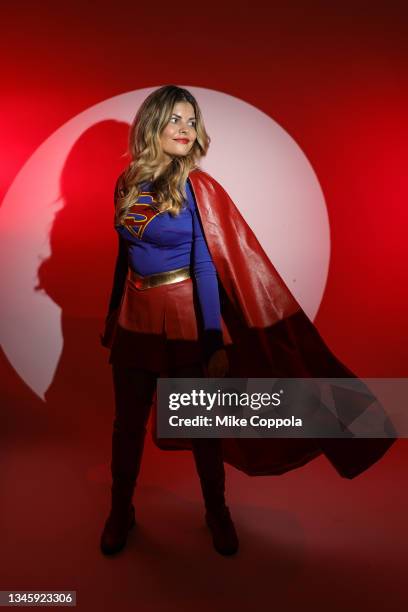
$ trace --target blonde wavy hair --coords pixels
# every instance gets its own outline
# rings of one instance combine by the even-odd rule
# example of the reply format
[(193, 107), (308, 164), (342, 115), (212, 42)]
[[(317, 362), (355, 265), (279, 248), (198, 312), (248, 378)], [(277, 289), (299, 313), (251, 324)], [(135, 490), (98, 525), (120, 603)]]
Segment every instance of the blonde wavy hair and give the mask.
[[(146, 181), (152, 181), (154, 191), (156, 192), (160, 210), (166, 210), (173, 216), (177, 216), (186, 197), (185, 184), (190, 171), (198, 166), (199, 159), (206, 155), (210, 142), (210, 138), (206, 131), (199, 106), (195, 98), (188, 90), (172, 85), (167, 85), (153, 91), (144, 101), (137, 112), (129, 131), (128, 152), (131, 160), (127, 168), (120, 176), (116, 184), (115, 193), (115, 225), (123, 223), (130, 207), (137, 199), (141, 191), (140, 184)], [(194, 108), (195, 118), (196, 139), (189, 153), (184, 156), (173, 156), (171, 161), (153, 181), (153, 176), (162, 163), (162, 150), (160, 140), (161, 133), (168, 123), (172, 115), (175, 104), (181, 101), (189, 102)]]

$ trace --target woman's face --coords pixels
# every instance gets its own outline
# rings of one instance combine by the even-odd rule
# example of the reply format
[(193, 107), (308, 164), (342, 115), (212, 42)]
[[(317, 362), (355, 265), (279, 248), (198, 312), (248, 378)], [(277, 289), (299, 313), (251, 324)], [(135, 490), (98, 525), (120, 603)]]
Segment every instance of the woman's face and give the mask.
[(196, 131), (195, 127), (196, 123), (194, 109), (190, 102), (183, 101), (175, 103), (172, 114), (167, 125), (164, 128), (160, 136), (160, 141), (163, 153), (169, 162), (173, 156), (184, 156), (188, 154), (193, 146), (196, 136)]

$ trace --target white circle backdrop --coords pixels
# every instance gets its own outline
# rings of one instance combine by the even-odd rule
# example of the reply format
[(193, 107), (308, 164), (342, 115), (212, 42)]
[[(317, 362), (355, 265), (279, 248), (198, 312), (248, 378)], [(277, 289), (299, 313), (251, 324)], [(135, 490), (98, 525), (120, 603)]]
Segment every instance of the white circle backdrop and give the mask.
[[(250, 104), (224, 93), (203, 88), (183, 86), (190, 90), (200, 104), (211, 141), (210, 150), (200, 166), (223, 185), (256, 235), (262, 246), (289, 288), (308, 316), (313, 320), (322, 298), (327, 278), (330, 250), (330, 237), (328, 215), (321, 187), (310, 163), (293, 138), (271, 118)], [(42, 399), (53, 378), (63, 347), (60, 309), (45, 292), (35, 290), (39, 263), (50, 254), (49, 234), (56, 212), (65, 205), (59, 193), (60, 176), (70, 150), (83, 132), (99, 122), (112, 120), (130, 123), (142, 101), (154, 88), (146, 88), (119, 95), (92, 106), (67, 122), (51, 135), (33, 154), (19, 172), (7, 193), (0, 209), (0, 258), (4, 289), (0, 305), (0, 341), (7, 358), (23, 380)], [(30, 232), (25, 232), (22, 245), (21, 214)], [(27, 185), (30, 185), (30, 198), (27, 198)]]

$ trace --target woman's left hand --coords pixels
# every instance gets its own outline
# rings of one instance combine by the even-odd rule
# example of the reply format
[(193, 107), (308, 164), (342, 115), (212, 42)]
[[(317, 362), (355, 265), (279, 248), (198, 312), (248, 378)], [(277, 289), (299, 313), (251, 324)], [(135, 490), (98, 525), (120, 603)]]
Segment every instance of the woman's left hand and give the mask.
[(207, 369), (208, 377), (213, 378), (217, 378), (225, 376), (228, 370), (229, 364), (226, 349), (222, 348), (215, 351), (211, 356), (208, 362)]

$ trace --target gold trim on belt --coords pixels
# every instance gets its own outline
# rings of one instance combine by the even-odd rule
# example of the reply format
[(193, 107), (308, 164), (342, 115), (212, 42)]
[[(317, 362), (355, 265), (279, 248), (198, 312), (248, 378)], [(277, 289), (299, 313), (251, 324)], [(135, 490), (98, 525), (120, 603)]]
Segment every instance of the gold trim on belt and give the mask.
[(137, 274), (130, 268), (130, 277), (134, 283), (137, 289), (143, 290), (161, 285), (175, 283), (190, 278), (190, 266), (154, 274), (147, 276), (141, 276)]

